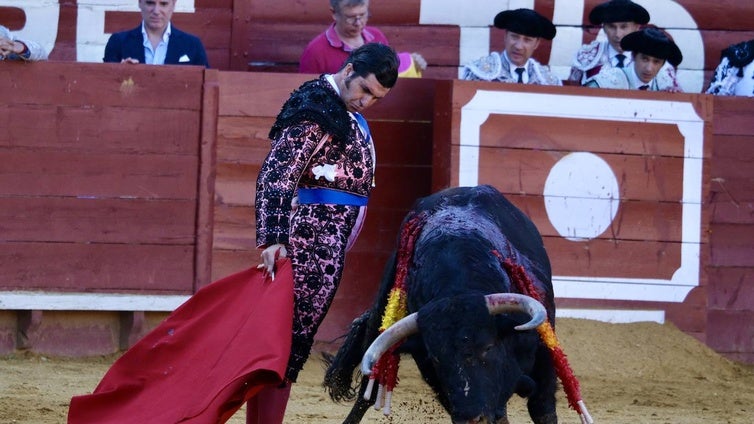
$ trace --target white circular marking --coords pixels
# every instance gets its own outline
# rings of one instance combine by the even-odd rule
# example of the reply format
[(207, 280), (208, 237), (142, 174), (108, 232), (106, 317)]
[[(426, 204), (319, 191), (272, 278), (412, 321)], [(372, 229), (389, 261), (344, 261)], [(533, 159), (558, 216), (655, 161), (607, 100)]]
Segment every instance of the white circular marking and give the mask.
[(582, 241), (594, 238), (603, 233), (611, 224), (617, 213), (620, 201), (619, 186), (616, 176), (608, 164), (597, 155), (585, 152), (577, 152), (566, 155), (553, 166), (545, 182), (544, 193), (546, 212), (551, 223), (562, 237), (574, 241)]

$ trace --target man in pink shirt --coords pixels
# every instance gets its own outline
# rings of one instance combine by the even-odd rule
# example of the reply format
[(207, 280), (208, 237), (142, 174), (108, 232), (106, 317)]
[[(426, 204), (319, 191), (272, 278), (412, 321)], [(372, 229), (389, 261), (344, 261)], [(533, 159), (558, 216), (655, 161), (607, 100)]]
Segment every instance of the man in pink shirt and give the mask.
[(378, 28), (366, 26), (369, 15), (369, 0), (330, 0), (332, 14), (334, 21), (327, 30), (315, 37), (307, 46), (301, 56), (299, 66), (299, 72), (317, 74), (338, 72), (351, 51), (367, 43), (374, 42), (389, 45), (388, 40)]

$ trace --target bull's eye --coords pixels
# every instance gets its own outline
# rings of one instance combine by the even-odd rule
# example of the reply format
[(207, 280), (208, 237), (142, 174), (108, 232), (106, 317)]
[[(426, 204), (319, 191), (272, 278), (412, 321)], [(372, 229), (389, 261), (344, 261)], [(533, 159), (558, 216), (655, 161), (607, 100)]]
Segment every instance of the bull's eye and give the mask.
[(485, 346), (482, 351), (482, 356), (483, 358), (486, 357), (489, 352), (493, 349), (494, 345), (493, 344), (489, 344)]
[(475, 350), (472, 344), (471, 338), (468, 336), (463, 336), (460, 340), (460, 344), (459, 353), (461, 353), (463, 360), (468, 362), (472, 361), (476, 354)]

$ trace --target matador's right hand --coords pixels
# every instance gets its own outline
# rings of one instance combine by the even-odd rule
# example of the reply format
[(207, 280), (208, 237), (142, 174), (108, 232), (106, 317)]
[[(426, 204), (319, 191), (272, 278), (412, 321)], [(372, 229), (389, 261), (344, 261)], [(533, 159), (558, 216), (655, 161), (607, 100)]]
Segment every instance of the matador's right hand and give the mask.
[(275, 262), (280, 258), (287, 257), (287, 250), (284, 244), (273, 244), (262, 251), (261, 255), (262, 263), (257, 266), (257, 269), (264, 269), (266, 273), (270, 275), (274, 282), (275, 266)]

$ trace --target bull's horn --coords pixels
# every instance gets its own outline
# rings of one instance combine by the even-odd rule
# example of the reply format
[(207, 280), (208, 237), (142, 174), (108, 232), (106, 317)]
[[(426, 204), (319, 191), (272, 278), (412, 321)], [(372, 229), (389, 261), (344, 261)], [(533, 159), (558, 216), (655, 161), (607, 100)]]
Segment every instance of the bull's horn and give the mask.
[(385, 352), (396, 343), (405, 338), (418, 332), (417, 313), (412, 313), (391, 325), (375, 339), (364, 354), (361, 364), (361, 371), (363, 375), (370, 375), (374, 365)]
[(516, 326), (515, 329), (521, 331), (533, 329), (543, 323), (547, 318), (547, 313), (543, 305), (538, 301), (531, 297), (519, 294), (511, 293), (497, 293), (484, 296), (490, 314), (494, 315), (509, 312), (523, 312), (528, 314), (531, 318), (529, 322)]

